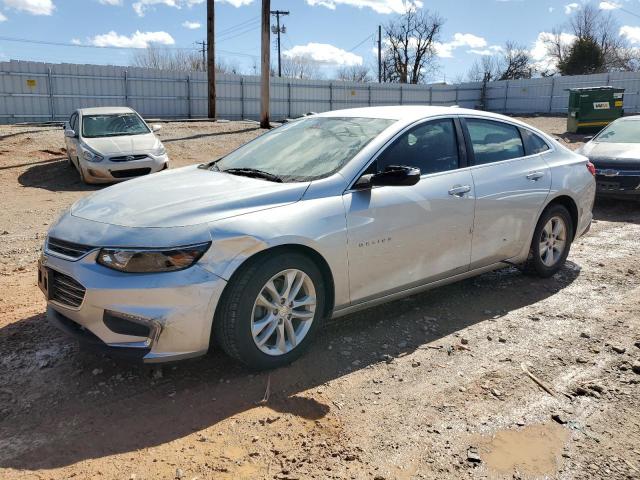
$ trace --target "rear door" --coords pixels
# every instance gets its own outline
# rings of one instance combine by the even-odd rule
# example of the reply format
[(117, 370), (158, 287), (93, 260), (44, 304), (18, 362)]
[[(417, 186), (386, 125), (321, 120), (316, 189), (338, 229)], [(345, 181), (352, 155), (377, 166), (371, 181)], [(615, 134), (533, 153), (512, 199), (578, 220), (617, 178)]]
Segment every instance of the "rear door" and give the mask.
[(476, 203), (471, 256), (471, 269), (476, 268), (511, 258), (519, 254), (527, 242), (550, 190), (551, 182), (550, 170), (540, 152), (549, 148), (543, 140), (532, 132), (509, 123), (477, 117), (466, 117), (463, 121), (472, 166), (471, 171), (475, 187)]
[(347, 216), (350, 289), (352, 302), (364, 301), (384, 293), (392, 293), (435, 280), (467, 271), (469, 266), (474, 208), (473, 182), (469, 169), (459, 167), (467, 166), (462, 131), (454, 118), (440, 118), (421, 123), (400, 134), (374, 161), (365, 173), (375, 173), (390, 165), (405, 165), (420, 168), (422, 175), (419, 182), (412, 186), (383, 186), (362, 190), (348, 190), (343, 197)]

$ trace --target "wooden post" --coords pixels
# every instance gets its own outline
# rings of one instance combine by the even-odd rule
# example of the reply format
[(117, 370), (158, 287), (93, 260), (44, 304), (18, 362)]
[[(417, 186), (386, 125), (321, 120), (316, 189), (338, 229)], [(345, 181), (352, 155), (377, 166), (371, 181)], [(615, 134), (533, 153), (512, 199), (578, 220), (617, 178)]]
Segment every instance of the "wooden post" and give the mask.
[(208, 87), (208, 117), (212, 119), (216, 118), (216, 89), (215, 80), (216, 76), (215, 67), (215, 13), (214, 0), (207, 0), (207, 65)]
[(261, 128), (270, 128), (269, 115), (270, 93), (269, 84), (270, 86), (270, 0), (262, 0), (262, 9), (261, 54), (261, 107), (260, 124)]

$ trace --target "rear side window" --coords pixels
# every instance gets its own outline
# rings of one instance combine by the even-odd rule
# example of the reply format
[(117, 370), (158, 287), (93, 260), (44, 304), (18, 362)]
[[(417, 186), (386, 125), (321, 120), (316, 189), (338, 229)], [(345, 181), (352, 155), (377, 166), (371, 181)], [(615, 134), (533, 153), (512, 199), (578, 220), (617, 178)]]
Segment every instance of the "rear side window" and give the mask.
[(520, 130), (524, 141), (525, 149), (527, 155), (539, 154), (550, 149), (548, 145), (541, 137), (534, 133), (522, 127)]
[(522, 139), (518, 128), (514, 126), (504, 123), (486, 120), (474, 119), (466, 119), (466, 122), (475, 158), (475, 164), (478, 165), (507, 160), (525, 156), (524, 147)]
[(403, 165), (420, 168), (422, 174), (429, 174), (457, 169), (459, 165), (459, 153), (455, 126), (452, 119), (441, 119), (432, 121), (416, 126), (401, 136), (377, 158), (379, 172), (391, 165)]

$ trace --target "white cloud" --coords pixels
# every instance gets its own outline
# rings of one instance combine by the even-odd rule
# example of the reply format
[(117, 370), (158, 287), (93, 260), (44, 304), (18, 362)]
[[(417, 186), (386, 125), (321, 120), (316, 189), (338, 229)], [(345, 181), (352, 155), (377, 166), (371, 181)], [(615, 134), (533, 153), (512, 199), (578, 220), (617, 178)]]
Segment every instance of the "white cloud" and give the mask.
[(554, 7), (548, 7), (548, 11), (549, 13), (553, 13), (554, 9)]
[(348, 66), (358, 65), (362, 65), (363, 61), (362, 57), (329, 44), (315, 43), (312, 42), (305, 45), (297, 45), (290, 49), (283, 52), (283, 56), (290, 58), (302, 58), (317, 63)]
[(73, 38), (71, 41), (72, 44), (76, 45), (80, 45), (82, 44), (81, 40), (77, 38)]
[(360, 8), (369, 8), (380, 14), (402, 13), (406, 11), (407, 6), (414, 6), (417, 8), (422, 8), (423, 4), (422, 0), (306, 0), (307, 4), (314, 6), (322, 6), (334, 10), (336, 9), (337, 5), (345, 5)]
[(621, 8), (621, 4), (611, 1), (604, 1), (600, 2), (599, 7), (602, 10), (613, 10)]
[(28, 13), (34, 15), (51, 15), (56, 7), (51, 0), (4, 0), (4, 4), (6, 8), (10, 8)]
[(123, 3), (123, 1), (121, 0), (98, 0), (101, 4), (113, 6), (121, 6)]
[(198, 29), (201, 27), (201, 23), (196, 21), (184, 21), (182, 24), (183, 27), (191, 30)]
[(493, 55), (502, 51), (504, 51), (502, 47), (498, 45), (492, 45), (485, 49), (472, 49), (467, 51), (467, 53), (469, 53), (484, 56), (488, 56)]
[[(138, 16), (144, 16), (147, 10), (157, 5), (163, 5), (169, 7), (180, 9), (184, 7), (190, 7), (204, 3), (205, 0), (137, 0), (131, 5)], [(235, 7), (239, 7), (251, 4), (255, 0), (215, 0), (217, 2), (230, 4)]]
[(581, 8), (580, 4), (576, 3), (572, 3), (565, 5), (564, 10), (565, 14), (569, 15)]
[(146, 48), (151, 44), (174, 45), (175, 41), (171, 35), (164, 31), (152, 32), (143, 32), (137, 31), (130, 36), (120, 35), (113, 30), (105, 34), (97, 35), (89, 40), (89, 44), (102, 47), (111, 46), (117, 47)]
[(2, 22), (7, 21), (7, 17), (0, 12), (0, 22)]
[(640, 44), (640, 27), (635, 27), (626, 25), (621, 27), (619, 32), (620, 36), (626, 37), (631, 43), (636, 44)]
[[(540, 71), (548, 71), (553, 70), (557, 67), (555, 59), (551, 58), (549, 55), (546, 42), (555, 38), (553, 33), (549, 32), (540, 32), (530, 52), (536, 66)], [(560, 41), (563, 45), (568, 46), (574, 42), (577, 37), (573, 34), (562, 32), (560, 35)]]
[(452, 41), (443, 43), (436, 43), (436, 49), (437, 55), (442, 58), (452, 58), (454, 50), (460, 47), (468, 47), (475, 50), (482, 49), (487, 46), (487, 42), (484, 38), (468, 33), (455, 33)]

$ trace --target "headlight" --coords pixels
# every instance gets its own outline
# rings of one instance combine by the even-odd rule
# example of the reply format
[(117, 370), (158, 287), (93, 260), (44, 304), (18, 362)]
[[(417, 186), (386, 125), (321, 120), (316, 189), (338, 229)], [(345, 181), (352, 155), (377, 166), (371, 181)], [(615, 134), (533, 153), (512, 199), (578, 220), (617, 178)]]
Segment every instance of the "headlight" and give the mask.
[(101, 162), (104, 158), (104, 157), (93, 151), (89, 149), (85, 146), (82, 147), (83, 153), (83, 159), (88, 162)]
[(123, 272), (136, 273), (166, 272), (187, 269), (198, 261), (210, 246), (210, 242), (201, 244), (167, 249), (136, 249), (104, 248), (98, 253), (97, 262), (106, 267)]
[(160, 144), (152, 150), (152, 154), (155, 156), (161, 156), (166, 154), (166, 150), (163, 144), (162, 143), (158, 143)]

